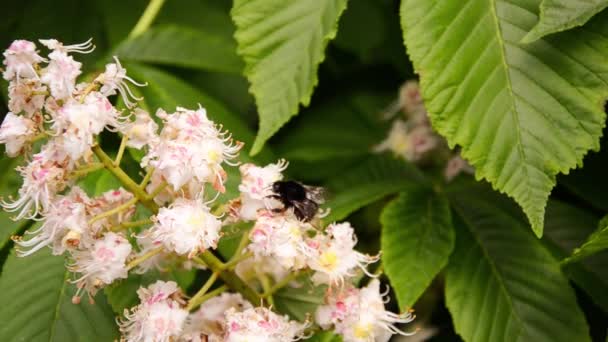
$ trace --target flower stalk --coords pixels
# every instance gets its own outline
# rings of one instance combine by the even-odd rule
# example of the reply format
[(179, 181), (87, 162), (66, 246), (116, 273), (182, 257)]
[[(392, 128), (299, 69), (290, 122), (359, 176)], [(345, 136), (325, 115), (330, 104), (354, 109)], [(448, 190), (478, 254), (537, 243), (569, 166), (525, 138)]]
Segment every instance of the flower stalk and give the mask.
[(210, 276), (205, 283), (201, 288), (189, 301), (186, 307), (186, 310), (191, 311), (195, 308), (199, 306), (202, 302), (201, 300), (213, 284), (214, 284), (218, 277), (218, 272), (214, 272)]

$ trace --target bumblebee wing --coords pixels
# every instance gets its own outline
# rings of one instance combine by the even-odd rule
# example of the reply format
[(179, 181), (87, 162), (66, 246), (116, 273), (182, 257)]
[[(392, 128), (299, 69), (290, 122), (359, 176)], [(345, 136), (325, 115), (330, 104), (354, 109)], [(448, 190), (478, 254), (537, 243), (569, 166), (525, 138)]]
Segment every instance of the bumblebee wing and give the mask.
[(304, 221), (308, 221), (312, 219), (316, 214), (318, 210), (319, 206), (316, 202), (308, 199), (301, 201), (296, 201), (292, 202), (294, 209), (294, 213), (298, 219)]
[(315, 202), (319, 204), (324, 203), (325, 201), (326, 190), (322, 187), (303, 185), (306, 191), (306, 196), (308, 200)]

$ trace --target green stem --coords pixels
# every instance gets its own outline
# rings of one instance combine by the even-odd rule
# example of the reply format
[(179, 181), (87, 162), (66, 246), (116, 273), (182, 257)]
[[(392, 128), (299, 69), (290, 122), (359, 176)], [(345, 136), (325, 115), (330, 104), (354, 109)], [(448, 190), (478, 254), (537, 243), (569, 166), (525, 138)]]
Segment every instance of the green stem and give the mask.
[(148, 196), (148, 198), (153, 199), (161, 192), (165, 189), (164, 188), (168, 185), (168, 183), (164, 181), (154, 189)]
[(138, 202), (138, 198), (134, 196), (134, 198), (126, 202), (125, 203), (105, 212), (102, 213), (96, 216), (89, 220), (88, 224), (90, 225), (100, 220), (121, 212), (128, 209), (132, 206), (136, 204)]
[(165, 1), (166, 0), (151, 0), (144, 12), (135, 26), (130, 33), (128, 37), (130, 39), (137, 37), (143, 33), (149, 28), (161, 9)]
[(70, 177), (78, 178), (87, 175), (87, 174), (98, 170), (104, 168), (103, 164), (99, 162), (95, 162), (90, 164), (85, 167), (72, 171)]
[(43, 132), (42, 132), (33, 137), (30, 141), (32, 143), (38, 141), (47, 137), (48, 137), (47, 133)]
[(218, 277), (218, 273), (214, 272), (208, 279), (198, 292), (190, 299), (186, 307), (187, 312), (192, 310), (201, 304), (201, 298), (206, 294), (210, 287), (214, 284)]
[(130, 228), (148, 224), (152, 223), (152, 220), (148, 219), (141, 219), (143, 220), (139, 220), (130, 222), (125, 222), (115, 226), (111, 227), (110, 230), (115, 232)]
[(146, 190), (145, 189), (151, 179), (152, 176), (155, 170), (153, 167), (149, 167), (149, 168), (143, 179), (139, 185), (139, 186), (142, 190)]
[(127, 269), (130, 270), (138, 265), (143, 262), (154, 256), (162, 251), (164, 249), (161, 247), (151, 250), (143, 255), (133, 260), (127, 264)]
[(214, 297), (224, 292), (229, 289), (229, 287), (225, 285), (223, 285), (211, 291), (200, 297), (198, 305), (199, 304), (200, 305), (209, 299)]
[(224, 269), (229, 270), (230, 270), (234, 267), (240, 262), (254, 255), (253, 254), (252, 252), (245, 252), (247, 253), (236, 254), (226, 263), (224, 263)]
[(279, 290), (287, 285), (292, 281), (299, 277), (301, 275), (305, 273), (306, 271), (302, 272), (293, 272), (288, 275), (280, 281), (278, 282), (273, 286), (267, 290), (265, 289), (264, 293), (260, 296), (263, 298), (266, 298), (270, 296)]
[(123, 156), (128, 140), (128, 136), (124, 135), (122, 138), (117, 155), (115, 159), (114, 164), (115, 166), (119, 166)]
[(158, 210), (158, 206), (153, 200), (149, 198), (145, 191), (139, 187), (139, 185), (132, 180), (120, 167), (114, 165), (113, 160), (103, 151), (99, 145), (93, 145), (92, 150), (102, 163), (104, 164), (105, 168), (115, 176), (127, 190), (134, 194), (137, 199), (145, 206), (153, 212), (156, 213)]
[(194, 257), (192, 260), (211, 269), (214, 272), (218, 270), (220, 271), (219, 276), (229, 288), (242, 294), (244, 298), (251, 302), (254, 305), (261, 302), (261, 298), (259, 294), (254, 291), (235, 274), (233, 272), (226, 270), (222, 270), (224, 266), (222, 262), (214, 255), (211, 252), (207, 251), (200, 254), (199, 257)]
[(270, 281), (269, 277), (265, 274), (261, 274), (257, 276), (259, 280), (266, 295), (262, 297), (267, 300), (270, 305), (270, 306), (274, 307), (274, 300), (272, 295)]

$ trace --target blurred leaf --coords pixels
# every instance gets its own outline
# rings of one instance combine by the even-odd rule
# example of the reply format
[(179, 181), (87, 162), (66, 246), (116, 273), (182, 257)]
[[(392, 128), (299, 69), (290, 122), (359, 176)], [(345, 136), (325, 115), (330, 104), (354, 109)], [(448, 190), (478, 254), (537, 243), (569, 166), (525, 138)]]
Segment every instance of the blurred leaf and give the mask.
[(544, 209), (558, 173), (565, 173), (580, 164), (587, 151), (599, 149), (599, 141), (606, 118), (603, 107), (608, 91), (608, 64), (604, 62), (608, 49), (608, 23), (606, 16), (598, 16), (582, 29), (568, 31), (526, 46), (518, 43), (536, 22), (540, 0), (520, 1), (454, 1), (450, 2), (408, 0), (402, 1), (401, 12), (405, 43), (416, 70), (421, 76), (422, 94), (434, 128), (447, 139), (451, 147), (462, 146), (462, 154), (476, 169), (476, 176), (490, 181), (496, 189), (511, 196), (522, 206), (536, 235), (542, 236)]
[(175, 269), (170, 272), (160, 272), (155, 270), (149, 271), (144, 274), (138, 274), (131, 272), (128, 278), (117, 281), (104, 289), (105, 294), (109, 303), (116, 314), (122, 315), (124, 310), (139, 304), (139, 299), (136, 291), (141, 287), (145, 287), (159, 280), (170, 281), (175, 281), (185, 293), (195, 278), (196, 269), (191, 270)]
[(50, 255), (50, 249), (45, 249), (25, 258), (17, 258), (13, 251), (7, 260), (0, 278), (0, 301), (4, 306), (0, 313), (0, 340), (6, 341), (111, 341), (118, 338), (118, 332), (112, 311), (101, 291), (95, 298), (96, 303), (92, 305), (85, 299), (78, 305), (72, 304), (71, 299), (77, 287), (69, 281), (69, 273), (65, 267), (65, 261), (63, 257)]
[(446, 304), (452, 315), (456, 331), (467, 341), (589, 341), (588, 328), (584, 317), (577, 304), (574, 292), (560, 270), (559, 264), (553, 257), (520, 221), (485, 199), (463, 198), (450, 193), (450, 201), (454, 210), (453, 220), (456, 231), (455, 249), (447, 267), (446, 290)]
[(342, 220), (355, 211), (384, 197), (407, 189), (425, 181), (415, 166), (401, 160), (386, 156), (371, 156), (359, 165), (331, 179), (327, 183), (330, 197), (325, 207), (332, 209), (324, 221), (329, 222)]
[(346, 0), (291, 1), (267, 0), (235, 0), (231, 14), (237, 28), (235, 35), (238, 45), (238, 52), (244, 59), (246, 67), (244, 72), (251, 84), (250, 91), (255, 97), (260, 117), (260, 129), (250, 153), (255, 154), (259, 153), (265, 142), (283, 125), (298, 112), (299, 104), (308, 105), (314, 88), (318, 82), (317, 75), (318, 65), (324, 60), (324, 51), (327, 43), (336, 36), (338, 19), (346, 7)]
[(194, 85), (215, 99), (226, 105), (232, 111), (239, 114), (241, 120), (252, 125), (257, 123), (257, 115), (255, 111), (254, 99), (248, 91), (248, 81), (242, 75), (230, 74), (215, 72), (195, 71), (189, 70), (188, 75), (188, 80)]
[(608, 0), (586, 0), (582, 1), (562, 0), (543, 0), (540, 5), (540, 19), (530, 32), (527, 33), (521, 41), (525, 43), (529, 43), (550, 34), (567, 30), (584, 24), (592, 17), (608, 6)]
[(381, 239), (382, 261), (385, 271), (396, 294), (401, 311), (411, 308), (417, 300), (431, 283), (434, 278), (443, 268), (446, 264), (454, 246), (454, 231), (452, 226), (449, 203), (445, 197), (426, 187), (415, 187), (401, 193), (399, 197), (385, 207), (381, 216), (382, 228)]
[[(556, 259), (562, 259), (571, 255), (574, 249), (582, 244), (596, 229), (598, 217), (586, 211), (558, 201), (553, 200), (548, 202), (545, 228), (546, 234), (542, 240), (554, 255)], [(608, 313), (608, 251), (602, 251), (589, 258), (577, 263), (562, 265), (562, 269), (569, 278), (592, 297), (595, 303), (601, 307), (604, 311)]]
[[(17, 196), (17, 190), (20, 188), (22, 181), (20, 174), (14, 169), (23, 162), (22, 158), (10, 158), (4, 155), (4, 149), (2, 149), (2, 154), (0, 157), (0, 197), (8, 201), (9, 196)], [(30, 224), (27, 220), (24, 220), (16, 222), (11, 219), (16, 214), (12, 212), (7, 212), (0, 207), (0, 251), (4, 248), (10, 240), (11, 236), (16, 234)]]
[(272, 142), (276, 148), (278, 154), (290, 160), (316, 161), (321, 160), (331, 160), (335, 158), (356, 157), (369, 154), (373, 145), (377, 144), (384, 139), (389, 125), (380, 121), (380, 113), (391, 100), (385, 95), (356, 93), (352, 95), (347, 95), (304, 111), (303, 115), (295, 119), (285, 131), (280, 132)]
[(273, 296), (277, 312), (288, 314), (291, 318), (302, 322), (308, 317), (313, 317), (318, 306), (324, 303), (324, 298), (327, 288), (325, 285), (315, 286), (311, 283), (309, 278), (301, 277), (299, 280), (301, 286), (297, 288), (287, 286), (276, 292)]
[(305, 341), (312, 342), (342, 342), (343, 340), (341, 336), (336, 334), (335, 335), (333, 331), (325, 331), (321, 332), (317, 332)]
[(604, 138), (601, 143), (601, 147), (600, 151), (592, 152), (585, 156), (583, 167), (573, 170), (567, 175), (560, 175), (558, 178), (558, 184), (563, 186), (568, 190), (594, 207), (603, 211), (608, 211), (608, 196), (604, 196), (608, 191), (608, 182), (598, 182), (597, 179), (603, 179), (607, 167), (608, 169), (608, 139)]
[(575, 262), (588, 257), (599, 252), (608, 248), (608, 226), (605, 225), (597, 230), (579, 247), (574, 250), (571, 256), (562, 261), (564, 263), (570, 263)]
[(39, 47), (38, 39), (46, 39), (53, 38), (68, 44), (80, 43), (92, 38), (96, 48), (91, 54), (75, 54), (74, 58), (83, 64), (84, 70), (94, 67), (94, 62), (104, 55), (108, 47), (104, 38), (104, 26), (93, 1), (66, 0), (56, 0), (52, 1), (40, 0), (31, 0), (26, 3), (12, 0), (13, 1), (3, 1), (2, 5), (18, 6), (24, 8), (21, 12), (22, 16), (17, 21), (6, 41), (0, 42), (3, 47), (9, 45), (9, 40), (20, 39), (26, 39), (36, 42)]
[[(334, 43), (338, 47), (352, 52), (358, 55), (363, 60), (369, 60), (377, 51), (384, 41), (388, 33), (389, 24), (386, 20), (381, 3), (375, 0), (359, 0), (350, 2), (339, 23), (340, 27)], [(365, 29), (362, 29), (361, 23), (365, 22)]]
[(132, 61), (171, 65), (182, 67), (233, 73), (240, 73), (244, 65), (236, 53), (236, 45), (234, 40), (219, 36), (206, 32), (176, 25), (151, 28), (141, 35), (135, 38), (122, 43), (114, 53), (122, 59)]
[(105, 32), (110, 47), (114, 47), (124, 40), (136, 24), (140, 17), (143, 13), (148, 3), (146, 0), (131, 0), (127, 1), (117, 0), (104, 0), (93, 2), (96, 7), (104, 24)]

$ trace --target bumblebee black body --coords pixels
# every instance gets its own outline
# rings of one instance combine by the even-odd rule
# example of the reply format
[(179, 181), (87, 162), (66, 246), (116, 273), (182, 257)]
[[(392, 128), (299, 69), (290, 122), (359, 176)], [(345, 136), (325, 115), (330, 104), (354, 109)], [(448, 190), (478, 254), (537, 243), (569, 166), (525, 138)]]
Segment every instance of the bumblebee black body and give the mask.
[(278, 200), (283, 204), (284, 208), (280, 209), (275, 209), (275, 211), (280, 212), (290, 208), (292, 208), (295, 215), (299, 220), (306, 222), (311, 220), (316, 214), (319, 208), (319, 203), (324, 202), (321, 195), (322, 189), (318, 187), (307, 186), (295, 181), (278, 181), (272, 184), (272, 188), (274, 194), (269, 196)]

